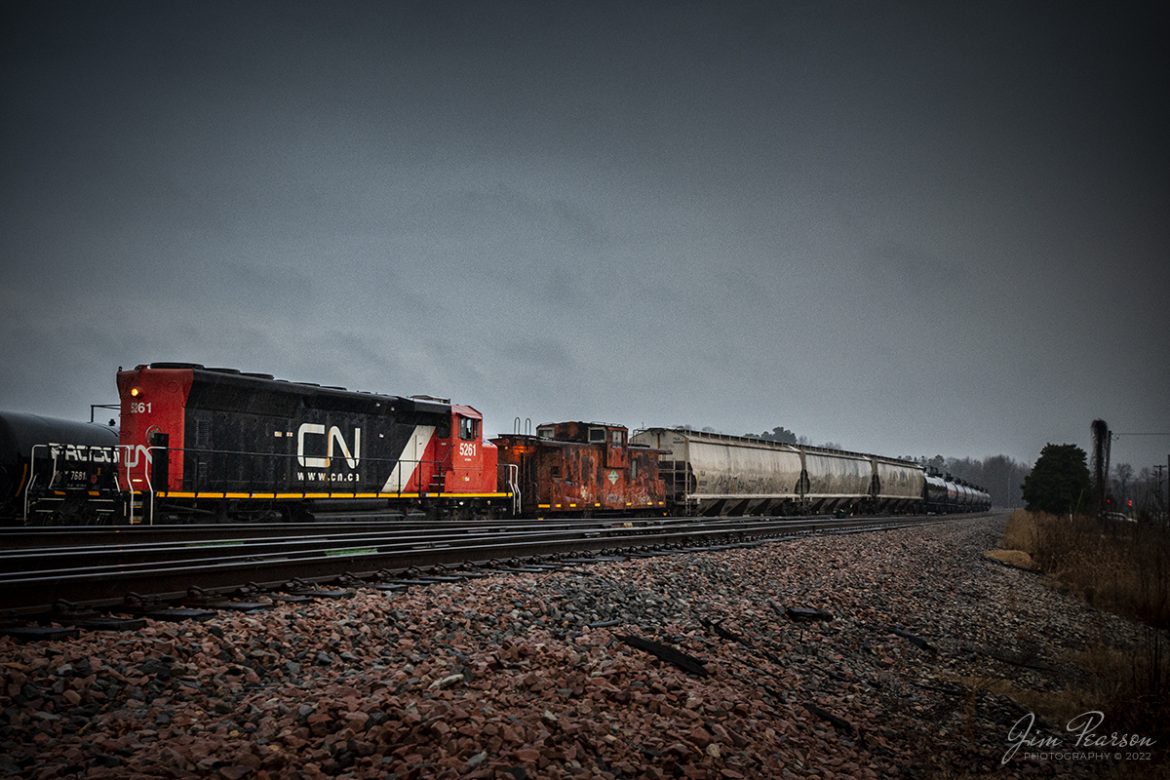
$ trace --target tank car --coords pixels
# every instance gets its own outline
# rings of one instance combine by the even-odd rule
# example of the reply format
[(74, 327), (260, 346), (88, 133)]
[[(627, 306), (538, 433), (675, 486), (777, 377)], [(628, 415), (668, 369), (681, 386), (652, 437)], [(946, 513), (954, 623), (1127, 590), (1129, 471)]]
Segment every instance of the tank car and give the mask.
[(119, 458), (117, 429), (108, 426), (14, 412), (0, 412), (0, 522), (40, 524), (56, 522), (101, 522), (116, 515), (120, 509), (116, 465)]
[(665, 489), (659, 475), (659, 452), (646, 446), (630, 443), (626, 426), (595, 422), (571, 421), (538, 425), (535, 436), (518, 434), (502, 435), (494, 439), (501, 463), (514, 465), (517, 469), (521, 512), (528, 515), (631, 513), (642, 514), (661, 512), (666, 504)]
[(131, 491), (131, 522), (152, 516), (157, 507), (213, 512), (218, 515), (299, 517), (321, 508), (396, 506), (406, 509), (508, 508), (511, 495), (498, 487), (496, 446), (483, 439), (483, 419), (475, 408), (427, 396), (398, 397), (275, 379), (270, 375), (181, 363), (152, 363), (117, 373), (122, 418), (121, 443), (126, 453), (120, 468), (123, 482)]
[(923, 504), (925, 511), (938, 514), (986, 511), (991, 508), (991, 496), (985, 490), (961, 479), (929, 469), (925, 477), (925, 488), (923, 496)]
[(928, 472), (925, 477), (925, 485), (924, 502), (926, 511), (939, 514), (950, 512), (948, 482), (942, 475), (935, 472)]

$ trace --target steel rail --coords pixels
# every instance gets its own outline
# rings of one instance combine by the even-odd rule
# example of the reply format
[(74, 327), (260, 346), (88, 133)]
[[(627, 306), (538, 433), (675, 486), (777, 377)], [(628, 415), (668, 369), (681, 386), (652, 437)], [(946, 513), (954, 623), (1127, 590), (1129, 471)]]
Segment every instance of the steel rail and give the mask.
[(348, 574), (364, 578), (385, 570), (397, 571), (478, 561), (669, 545), (681, 546), (721, 540), (735, 544), (754, 544), (774, 538), (789, 538), (813, 532), (858, 532), (937, 522), (948, 518), (919, 516), (907, 518), (793, 519), (715, 524), (710, 521), (628, 527), (584, 528), (485, 534), (472, 533), (393, 540), (381, 536), (375, 544), (354, 544), (354, 539), (336, 540), (316, 539), (317, 545), (288, 550), (249, 551), (226, 546), (227, 554), (166, 560), (145, 560), (132, 563), (93, 563), (87, 566), (5, 572), (0, 578), (0, 609), (15, 614), (43, 611), (60, 599), (96, 606), (117, 605), (131, 592), (171, 598), (185, 594), (192, 586), (212, 590), (236, 589), (250, 582), (279, 583), (294, 579), (325, 580)]
[[(823, 525), (842, 525), (842, 520), (825, 517), (795, 517), (761, 518), (748, 517), (707, 520), (692, 518), (662, 518), (637, 523), (595, 522), (566, 525), (521, 525), (480, 528), (475, 526), (446, 529), (427, 528), (412, 532), (349, 533), (345, 534), (205, 540), (157, 543), (153, 542), (99, 546), (32, 548), (0, 552), (0, 582), (18, 577), (20, 573), (40, 571), (55, 576), (85, 568), (103, 568), (122, 572), (138, 565), (159, 565), (160, 558), (178, 560), (214, 560), (206, 557), (213, 554), (254, 559), (290, 556), (318, 551), (342, 551), (357, 548), (372, 548), (382, 551), (409, 546), (422, 549), (480, 540), (495, 541), (503, 534), (516, 543), (543, 538), (576, 538), (580, 536), (628, 536), (634, 529), (684, 530), (697, 527), (738, 534), (819, 528)], [(866, 518), (856, 518), (854, 522), (864, 522)]]
[(143, 541), (164, 541), (170, 539), (186, 541), (232, 538), (278, 537), (292, 533), (307, 537), (342, 532), (418, 530), (440, 528), (492, 528), (573, 527), (602, 523), (625, 522), (652, 522), (664, 518), (660, 516), (596, 516), (568, 518), (514, 518), (459, 520), (444, 519), (430, 520), (424, 518), (298, 523), (199, 524), (113, 527), (75, 526), (0, 528), (0, 551), (55, 546), (67, 538), (69, 546), (122, 544)]
[(392, 517), (384, 520), (317, 521), (304, 523), (217, 523), (145, 526), (74, 526), (0, 527), (0, 551), (38, 548), (61, 547), (66, 539), (69, 547), (89, 545), (96, 546), (172, 540), (189, 542), (239, 538), (282, 537), (290, 534), (307, 537), (343, 532), (421, 530), (440, 528), (502, 528), (554, 527), (564, 528), (628, 522), (643, 523), (666, 520), (716, 522), (728, 520), (773, 519), (831, 519), (834, 515), (766, 516), (762, 518), (748, 516), (731, 518), (648, 515), (600, 515), (591, 517), (512, 518), (460, 520)]
[(808, 518), (748, 518), (705, 519), (687, 518), (664, 518), (625, 523), (598, 521), (583, 523), (545, 525), (500, 525), (487, 527), (467, 526), (448, 528), (384, 529), (376, 533), (363, 532), (325, 535), (305, 535), (274, 537), (203, 539), (169, 542), (143, 542), (126, 544), (28, 548), (0, 552), (0, 580), (13, 572), (34, 570), (48, 561), (55, 563), (58, 569), (68, 569), (95, 561), (105, 561), (108, 565), (128, 563), (137, 560), (153, 560), (152, 556), (196, 557), (221, 548), (243, 555), (251, 556), (315, 548), (322, 544), (349, 547), (405, 543), (426, 544), (442, 544), (476, 538), (495, 539), (501, 534), (536, 537), (567, 534), (616, 534), (628, 532), (632, 528), (687, 528), (699, 526), (736, 532), (745, 532), (782, 527), (818, 527), (820, 523), (841, 523), (826, 517)]

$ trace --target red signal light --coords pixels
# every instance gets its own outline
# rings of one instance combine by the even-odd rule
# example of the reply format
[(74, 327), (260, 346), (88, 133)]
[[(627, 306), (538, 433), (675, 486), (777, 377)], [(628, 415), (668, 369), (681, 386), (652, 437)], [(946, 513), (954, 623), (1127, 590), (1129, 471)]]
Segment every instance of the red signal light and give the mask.
[(1133, 499), (1128, 499), (1127, 502), (1127, 507), (1132, 509), (1133, 505)]

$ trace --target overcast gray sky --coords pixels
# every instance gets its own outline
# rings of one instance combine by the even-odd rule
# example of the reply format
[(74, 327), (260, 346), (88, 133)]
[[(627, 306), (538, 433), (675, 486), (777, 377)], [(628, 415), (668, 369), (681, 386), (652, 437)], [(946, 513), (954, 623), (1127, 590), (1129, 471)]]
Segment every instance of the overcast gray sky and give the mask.
[[(0, 408), (85, 417), (90, 403), (115, 401), (115, 368), (159, 360), (200, 362), (391, 394), (435, 393), (480, 407), (492, 432), (511, 430), (513, 416), (706, 426), (737, 434), (782, 425), (813, 439), (886, 454), (1007, 455), (1032, 461), (1046, 441), (1088, 444), (1090, 420), (1103, 416), (1116, 431), (1170, 431), (1170, 143), (1170, 30), (1166, 3), (817, 3), (152, 3), (3, 3), (0, 222)], [(1139, 466), (1166, 461), (1170, 437), (1120, 438), (1113, 458)]]

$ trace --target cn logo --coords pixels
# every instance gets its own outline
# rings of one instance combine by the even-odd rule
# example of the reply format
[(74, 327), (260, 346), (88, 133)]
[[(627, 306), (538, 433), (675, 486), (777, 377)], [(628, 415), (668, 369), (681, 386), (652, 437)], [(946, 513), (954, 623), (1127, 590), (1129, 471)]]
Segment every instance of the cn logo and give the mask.
[[(360, 428), (354, 428), (354, 438), (352, 452), (348, 446), (340, 429), (336, 426), (331, 426), (326, 434), (326, 427), (322, 424), (304, 423), (299, 426), (297, 437), (297, 458), (300, 465), (307, 468), (330, 468), (335, 445), (339, 448), (349, 468), (356, 469), (360, 461), (360, 449), (361, 433)], [(325, 458), (305, 456), (305, 441), (308, 436), (327, 436)]]

